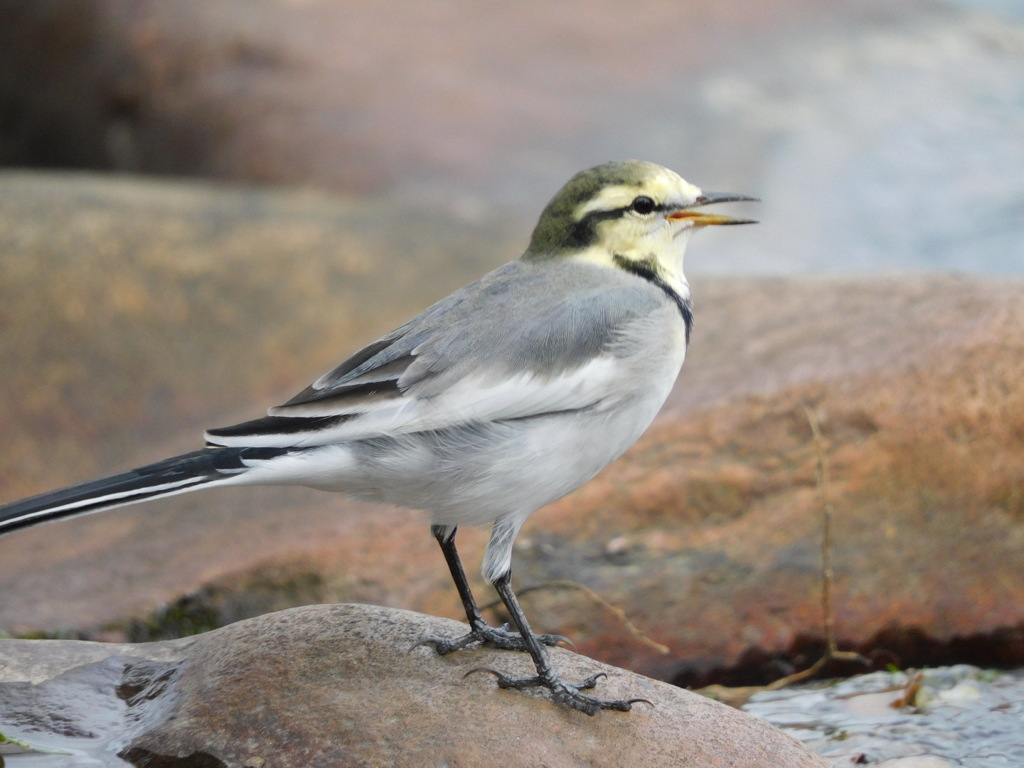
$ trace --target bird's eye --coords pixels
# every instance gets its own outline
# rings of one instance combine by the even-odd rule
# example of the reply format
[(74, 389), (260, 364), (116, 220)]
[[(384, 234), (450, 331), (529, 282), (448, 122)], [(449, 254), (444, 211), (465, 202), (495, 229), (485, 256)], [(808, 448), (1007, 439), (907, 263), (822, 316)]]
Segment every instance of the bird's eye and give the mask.
[(635, 198), (631, 206), (632, 210), (642, 215), (647, 215), (653, 212), (657, 207), (655, 202), (652, 198), (645, 196), (640, 196)]

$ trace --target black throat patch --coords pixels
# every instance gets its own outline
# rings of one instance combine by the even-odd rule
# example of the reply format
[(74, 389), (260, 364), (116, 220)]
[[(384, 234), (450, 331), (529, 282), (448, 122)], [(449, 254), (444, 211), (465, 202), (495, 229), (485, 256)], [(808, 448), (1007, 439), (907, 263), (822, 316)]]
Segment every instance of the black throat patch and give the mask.
[(689, 344), (694, 320), (690, 299), (685, 299), (667, 283), (661, 275), (648, 263), (633, 261), (619, 254), (614, 254), (613, 259), (616, 265), (628, 272), (648, 281), (658, 287), (668, 295), (676, 305), (680, 313), (685, 326), (686, 343)]

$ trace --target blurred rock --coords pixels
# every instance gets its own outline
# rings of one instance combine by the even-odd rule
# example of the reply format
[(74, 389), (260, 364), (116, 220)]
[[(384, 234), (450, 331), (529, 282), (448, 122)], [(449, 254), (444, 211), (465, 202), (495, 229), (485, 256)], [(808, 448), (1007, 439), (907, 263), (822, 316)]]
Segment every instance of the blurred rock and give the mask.
[[(586, 654), (678, 683), (760, 682), (806, 663), (821, 649), (821, 501), (816, 469), (822, 450), (829, 459), (827, 500), (833, 511), (834, 609), (839, 642), (872, 654), (877, 664), (1020, 664), (1023, 632), (1024, 396), (1024, 283), (947, 275), (849, 279), (693, 279), (698, 322), (690, 358), (663, 415), (635, 448), (588, 486), (530, 519), (514, 557), (517, 587), (567, 581), (593, 589), (655, 642), (642, 640), (609, 608), (562, 584), (523, 595), (535, 626), (569, 634)], [(194, 448), (204, 427), (258, 415), (368, 340), (519, 249), (499, 229), (310, 196), (62, 176), (51, 179), (9, 173), (0, 187), (2, 336), (3, 501)], [(0, 626), (12, 632), (85, 633), (92, 637), (156, 639), (306, 602), (368, 602), (459, 618), (460, 605), (421, 515), (297, 489), (240, 489), (197, 494), (26, 531), (0, 539)], [(459, 533), (469, 571), (479, 562), (482, 534)], [(814, 439), (805, 405), (821, 425), (823, 444)], [(721, 249), (708, 235), (694, 251)]]
[(302, 608), (257, 618), (190, 639), (138, 646), (102, 645), (65, 641), (0, 641), (0, 715), (5, 735), (41, 747), (71, 753), (58, 766), (108, 764), (115, 754), (134, 765), (246, 766), (377, 765), (484, 765), (500, 754), (503, 766), (619, 766), (640, 763), (653, 767), (681, 765), (796, 768), (828, 765), (798, 742), (760, 720), (697, 695), (560, 650), (553, 652), (554, 664), (570, 679), (606, 672), (598, 687), (602, 697), (646, 697), (654, 706), (639, 704), (630, 712), (587, 715), (558, 707), (538, 695), (499, 690), (490, 675), (465, 675), (477, 666), (490, 666), (516, 673), (533, 671), (527, 655), (491, 650), (466, 650), (441, 658), (427, 648), (409, 649), (426, 635), (458, 635), (463, 627), (455, 622), (377, 607), (338, 605)]
[[(253, 415), (246, 404), (257, 403), (260, 414), (270, 400), (294, 394), (299, 383), (334, 365), (340, 350), (374, 339), (381, 326), (399, 322), (474, 275), (519, 254), (498, 225), (460, 221), (399, 206), (347, 201), (327, 195), (148, 181), (130, 177), (12, 172), (0, 172), (0, 323), (4, 368), (0, 414), (12, 441), (52, 435), (73, 445), (92, 438), (90, 421), (104, 425), (104, 445), (117, 446), (126, 435), (162, 440), (174, 431)], [(38, 466), (51, 478), (54, 467), (9, 442), (3, 447), (25, 464), (0, 468), (5, 487), (20, 493), (27, 467)], [(137, 445), (93, 456), (83, 470), (133, 454)], [(169, 386), (180, 373), (191, 379), (201, 371), (207, 391)]]
[[(1024, 281), (993, 282), (959, 275), (868, 279), (695, 281), (697, 325), (693, 348), (672, 398), (653, 428), (628, 455), (574, 495), (538, 513), (515, 556), (521, 579), (535, 582), (570, 579), (594, 589), (670, 650), (663, 658), (613, 624), (606, 611), (573, 593), (542, 592), (527, 600), (534, 622), (568, 632), (585, 652), (662, 678), (697, 684), (726, 659), (746, 669), (741, 683), (767, 682), (821, 651), (821, 553), (824, 504), (832, 509), (833, 608), (839, 642), (872, 656), (878, 664), (933, 665), (963, 660), (989, 666), (1024, 663), (1024, 525), (1024, 389)], [(828, 485), (820, 484), (816, 471), (822, 453), (828, 460)], [(820, 425), (824, 440), (815, 440), (806, 408)]]
[(169, 3), (110, 0), (8, 0), (0, 4), (0, 164), (85, 167), (274, 184), (301, 184), (359, 195), (376, 194), (471, 215), (489, 212), (528, 227), (543, 200), (573, 172), (602, 160), (640, 156), (673, 167), (697, 184), (762, 196), (764, 227), (731, 234), (732, 244), (712, 261), (693, 263), (699, 270), (751, 273), (840, 272), (920, 267), (1020, 274), (1024, 188), (1024, 107), (1024, 33), (1019, 12), (1004, 15), (961, 7), (978, 0), (833, 3), (780, 0), (755, 5), (735, 0), (695, 5), (662, 0), (632, 4), (603, 0), (476, 5), (471, 11), (453, 2), (296, 2), (285, 0), (179, 0)]
[[(89, 175), (0, 172), (0, 413), (0, 496), (4, 501), (198, 447), (204, 428), (261, 416), (269, 404), (281, 403), (352, 351), (488, 268), (518, 255), (498, 223), (457, 221), (392, 204), (359, 203), (313, 193), (284, 193)], [(11, 630), (94, 628), (119, 618), (144, 615), (155, 606), (229, 573), (300, 553), (305, 561), (324, 544), (378, 533), (385, 544), (371, 553), (353, 552), (350, 565), (362, 599), (385, 598), (372, 584), (393, 579), (406, 569), (388, 548), (404, 551), (409, 537), (431, 553), (436, 549), (412, 512), (373, 509), (370, 517), (330, 496), (295, 490), (216, 495), (199, 504), (181, 498), (120, 515), (84, 519), (0, 539), (0, 593), (4, 594), (0, 627)], [(290, 605), (311, 600), (273, 580), (275, 596)], [(368, 558), (378, 565), (359, 568)]]
[(19, 164), (67, 165), (150, 173), (201, 176), (261, 183), (304, 183), (364, 194), (453, 174), (480, 180), (499, 168), (527, 164), (537, 171), (540, 147), (562, 145), (582, 127), (606, 121), (608, 98), (635, 103), (638, 88), (650, 101), (663, 84), (656, 73), (690, 72), (708, 67), (715, 54), (740, 47), (744, 34), (782, 24), (788, 15), (814, 8), (812, 3), (781, 0), (756, 10), (736, 0), (690, 9), (665, 0), (629, 7), (613, 2), (570, 3), (557, 8), (542, 2), (466, 7), (445, 2), (353, 4), (337, 2), (296, 3), (279, 0), (143, 3), (120, 0), (10, 1), (0, 8), (0, 97), (12, 106), (0, 127), (0, 161)]

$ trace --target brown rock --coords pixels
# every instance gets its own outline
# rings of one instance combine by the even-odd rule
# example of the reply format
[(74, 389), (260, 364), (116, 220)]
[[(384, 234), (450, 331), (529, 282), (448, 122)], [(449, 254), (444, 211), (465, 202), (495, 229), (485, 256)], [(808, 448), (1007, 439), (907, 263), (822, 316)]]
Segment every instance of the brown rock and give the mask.
[[(3, 502), (199, 447), (204, 429), (262, 415), (269, 404), (283, 402), (339, 359), (454, 288), (517, 253), (505, 244), (501, 225), (458, 222), (393, 204), (384, 207), (317, 194), (248, 190), (90, 175), (7, 172), (0, 174), (0, 494)], [(414, 513), (343, 504), (340, 499), (295, 489), (258, 494), (215, 495), (198, 504), (188, 497), (0, 538), (0, 627), (12, 631), (75, 629), (139, 615), (219, 577), (297, 555), (307, 562), (323, 547), (378, 532), (388, 545), (368, 552), (362, 542), (350, 552), (352, 572), (332, 581), (332, 600), (365, 584), (352, 599), (388, 601), (376, 585), (406, 571), (391, 550), (433, 552), (436, 548)], [(291, 604), (317, 599), (289, 588)]]
[[(849, 279), (693, 279), (698, 321), (691, 356), (665, 412), (635, 449), (588, 486), (531, 519), (514, 556), (518, 587), (562, 580), (591, 587), (668, 651), (661, 653), (634, 633), (609, 609), (576, 590), (546, 589), (525, 594), (528, 613), (538, 629), (567, 633), (590, 655), (664, 679), (697, 683), (722, 667), (761, 667), (753, 677), (770, 678), (815, 654), (821, 642), (819, 452), (803, 406), (811, 407), (821, 425), (830, 472), (827, 496), (833, 510), (834, 610), (839, 643), (877, 654), (877, 662), (1021, 664), (1022, 632), (1024, 393), (1024, 283), (939, 275)], [(255, 415), (293, 392), (370, 337), (487, 268), (473, 257), (497, 247), (471, 227), (457, 240), (434, 218), (434, 247), (420, 252), (411, 243), (429, 220), (411, 218), (409, 231), (375, 209), (324, 198), (66, 178), (52, 182), (9, 174), (0, 230), (0, 311), (7, 333), (0, 359), (4, 500), (193, 448), (203, 427)], [(104, 626), (175, 602), (164, 625), (129, 628), (132, 636), (159, 636), (308, 602), (372, 602), (460, 618), (459, 604), (421, 515), (297, 490), (246, 489), (187, 496), (0, 538), (0, 625), (10, 631), (104, 631)], [(461, 531), (468, 568), (480, 560), (481, 534)], [(137, 296), (156, 297), (152, 312), (141, 312)], [(443, 267), (453, 249), (460, 266)], [(490, 264), (516, 254), (511, 245)]]
[(336, 2), (298, 3), (281, 0), (179, 0), (173, 3), (127, 3), (122, 0), (74, 0), (64, 3), (13, 2), (0, 11), (0, 96), (10, 107), (0, 129), (0, 156), (6, 164), (59, 165), (273, 183), (300, 183), (353, 192), (378, 192), (401, 182), (421, 190), (434, 190), (439, 176), (485, 183), (488, 176), (525, 165), (534, 174), (548, 174), (548, 160), (562, 151), (588, 157), (607, 151), (608, 103), (618, 97), (634, 111), (641, 97), (663, 125), (678, 125), (677, 115), (666, 114), (665, 73), (674, 73), (673, 90), (699, 87), (701, 70), (711, 70), (747, 47), (751, 31), (763, 36), (766, 27), (788, 28), (787, 19), (816, 17), (815, 3), (781, 0), (754, 9), (739, 0), (692, 8), (667, 0), (647, 2), (642, 11), (609, 1), (570, 4), (555, 10), (548, 3), (485, 4), (467, 14), (462, 6), (433, 3), (411, 5), (400, 0), (358, 5)]
[[(697, 682), (704, 671), (728, 664), (765, 662), (764, 679), (786, 669), (769, 663), (780, 654), (792, 659), (815, 653), (822, 634), (821, 587), (822, 507), (827, 502), (832, 511), (833, 609), (839, 643), (876, 655), (879, 663), (924, 664), (964, 661), (985, 664), (1020, 664), (1024, 659), (1024, 525), (1024, 389), (1024, 283), (952, 276), (859, 279), (695, 281), (699, 322), (693, 349), (671, 402), (634, 451), (576, 494), (539, 513), (533, 523), (534, 543), (517, 552), (521, 580), (571, 579), (593, 588), (671, 650), (663, 657), (617, 628), (593, 630), (604, 610), (575, 597), (543, 592), (529, 602), (534, 621), (546, 626), (556, 620), (586, 652), (657, 676)], [(829, 481), (823, 489), (816, 476), (821, 451), (828, 457)], [(823, 431), (823, 444), (814, 439), (805, 407), (812, 410)]]
[[(556, 706), (542, 696), (498, 690), (489, 675), (465, 675), (479, 665), (526, 673), (530, 665), (526, 655), (490, 650), (469, 650), (441, 658), (426, 648), (409, 649), (426, 635), (459, 633), (464, 628), (455, 622), (370, 606), (339, 605), (307, 607), (263, 616), (190, 639), (138, 646), (99, 645), (56, 641), (0, 641), (0, 721), (12, 724), (4, 733), (38, 746), (59, 748), (69, 742), (94, 758), (114, 752), (136, 765), (265, 766), (482, 766), (500, 756), (504, 766), (708, 766), (796, 768), (827, 765), (824, 760), (767, 723), (697, 695), (560, 650), (554, 652), (555, 665), (569, 677), (607, 672), (599, 687), (603, 696), (645, 696), (654, 706), (636, 705), (630, 713), (603, 713), (593, 717)], [(54, 731), (37, 724), (51, 722), (54, 705), (61, 716)]]

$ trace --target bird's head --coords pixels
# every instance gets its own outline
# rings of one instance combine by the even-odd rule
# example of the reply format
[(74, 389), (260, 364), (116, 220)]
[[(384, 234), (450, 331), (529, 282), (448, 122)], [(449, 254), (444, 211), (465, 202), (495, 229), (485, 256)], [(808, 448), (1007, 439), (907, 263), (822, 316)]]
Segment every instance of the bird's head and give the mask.
[(671, 283), (683, 283), (682, 264), (689, 235), (698, 228), (713, 225), (754, 223), (747, 219), (738, 219), (697, 210), (712, 203), (757, 200), (743, 195), (706, 192), (686, 181), (673, 171), (650, 162), (631, 160), (603, 164), (578, 173), (564, 185), (544, 209), (523, 258), (529, 260), (576, 258), (617, 266), (634, 264), (655, 272)]

